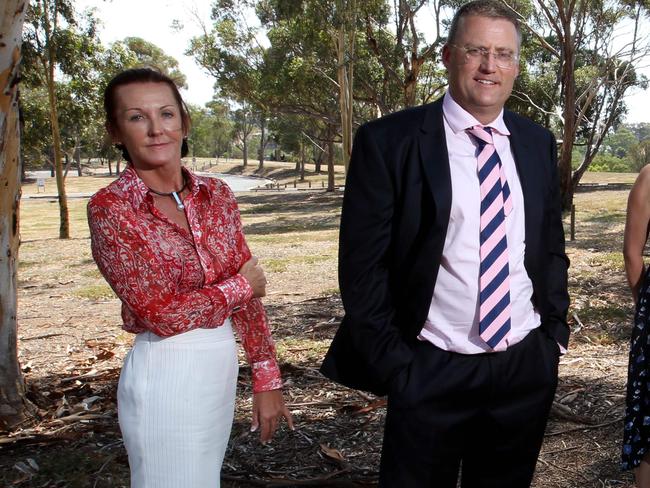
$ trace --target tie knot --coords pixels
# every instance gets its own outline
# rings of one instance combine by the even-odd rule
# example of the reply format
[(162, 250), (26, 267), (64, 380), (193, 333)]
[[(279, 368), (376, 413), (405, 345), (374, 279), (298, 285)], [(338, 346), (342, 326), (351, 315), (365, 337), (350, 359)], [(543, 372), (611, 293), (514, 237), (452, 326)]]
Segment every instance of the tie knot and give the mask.
[(492, 128), (479, 125), (474, 126), (474, 127), (467, 129), (468, 134), (476, 139), (479, 144), (493, 144)]

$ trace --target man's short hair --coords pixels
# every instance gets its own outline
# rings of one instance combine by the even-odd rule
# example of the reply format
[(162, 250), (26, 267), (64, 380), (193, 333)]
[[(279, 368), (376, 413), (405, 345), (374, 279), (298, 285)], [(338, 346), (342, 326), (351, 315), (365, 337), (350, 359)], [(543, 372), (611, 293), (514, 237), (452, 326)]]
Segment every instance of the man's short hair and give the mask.
[(452, 20), (447, 40), (447, 44), (453, 43), (457, 34), (459, 21), (462, 17), (466, 17), (472, 15), (491, 18), (507, 20), (515, 26), (519, 43), (521, 40), (521, 33), (519, 19), (516, 13), (509, 7), (499, 0), (474, 0), (463, 5), (455, 14)]

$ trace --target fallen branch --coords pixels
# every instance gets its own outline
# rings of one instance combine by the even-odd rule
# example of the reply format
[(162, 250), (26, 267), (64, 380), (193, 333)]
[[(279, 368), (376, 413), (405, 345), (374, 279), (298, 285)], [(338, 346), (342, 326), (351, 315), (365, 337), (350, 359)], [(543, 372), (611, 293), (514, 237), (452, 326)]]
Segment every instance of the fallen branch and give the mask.
[(96, 488), (99, 481), (99, 476), (106, 466), (111, 462), (117, 457), (117, 454), (112, 454), (102, 465), (98, 471), (94, 474), (95, 477), (95, 481), (92, 488)]
[(558, 449), (550, 451), (541, 452), (539, 456), (555, 454), (568, 451), (579, 449), (583, 447), (584, 446), (571, 446), (562, 449)]
[(618, 418), (604, 423), (594, 425), (579, 427), (568, 429), (561, 431), (546, 433), (544, 437), (549, 437), (558, 435), (562, 435), (568, 433), (597, 429), (611, 425), (623, 421), (624, 417), (622, 416)]
[(81, 412), (74, 414), (70, 415), (57, 419), (51, 421), (50, 424), (53, 425), (67, 424), (87, 420), (91, 420), (103, 418), (112, 418), (108, 415), (104, 414), (100, 414), (86, 413)]
[(377, 477), (355, 477), (350, 479), (340, 480), (334, 480), (333, 478), (346, 474), (350, 472), (350, 468), (346, 468), (318, 477), (300, 480), (288, 478), (260, 479), (248, 479), (250, 478), (222, 474), (222, 479), (230, 481), (244, 482), (248, 485), (266, 487), (264, 488), (295, 486), (314, 486), (336, 488), (357, 488), (362, 484), (377, 483)]
[(34, 340), (47, 338), (59, 336), (67, 336), (74, 337), (70, 334), (58, 333), (47, 333), (49, 334), (45, 334), (36, 336), (28, 337), (24, 337), (19, 340), (23, 341)]
[(359, 415), (368, 413), (375, 410), (379, 408), (385, 407), (387, 405), (387, 401), (385, 398), (381, 398), (371, 403), (364, 407), (358, 408), (351, 413), (354, 415)]

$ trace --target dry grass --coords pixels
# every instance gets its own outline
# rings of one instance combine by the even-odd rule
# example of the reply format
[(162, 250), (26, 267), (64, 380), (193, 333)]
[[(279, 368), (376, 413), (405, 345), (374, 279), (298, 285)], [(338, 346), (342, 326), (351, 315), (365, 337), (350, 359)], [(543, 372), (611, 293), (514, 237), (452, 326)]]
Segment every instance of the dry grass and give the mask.
[[(84, 199), (70, 201), (73, 240), (58, 241), (58, 206), (46, 201), (24, 200), (21, 207), (21, 237), (19, 280), (19, 349), (31, 400), (40, 408), (40, 422), (32, 426), (38, 439), (0, 447), (0, 486), (39, 487), (127, 487), (127, 465), (115, 418), (115, 392), (118, 370), (133, 337), (120, 330), (120, 305), (97, 272), (90, 254)], [(263, 448), (248, 431), (250, 400), (247, 368), (242, 357), (242, 382), (230, 446), (224, 467), (224, 487), (266, 486), (258, 480), (325, 479), (350, 486), (374, 486), (385, 410), (367, 398), (323, 380), (316, 370), (342, 315), (336, 280), (337, 228), (342, 193), (281, 192), (239, 193), (239, 200), (249, 244), (265, 265), (270, 283), (266, 303), (287, 385), (287, 399), (300, 429), (294, 434), (283, 429), (274, 443)], [(621, 250), (626, 191), (603, 191), (576, 194), (578, 240), (567, 245), (572, 264), (570, 275), (572, 337), (569, 352), (561, 361), (558, 393), (534, 483), (535, 488), (631, 487), (631, 476), (618, 471), (627, 351), (632, 309), (622, 270)], [(73, 423), (54, 434), (55, 411), (66, 401), (72, 406), (91, 396), (101, 396), (96, 405), (103, 418)], [(13, 466), (30, 458), (37, 462), (39, 471), (27, 477)], [(92, 188), (103, 178), (70, 179), (70, 189)], [(345, 458), (344, 465), (325, 456), (321, 443), (339, 450)], [(91, 377), (74, 381), (68, 378), (95, 371)], [(324, 481), (315, 486), (333, 486)]]

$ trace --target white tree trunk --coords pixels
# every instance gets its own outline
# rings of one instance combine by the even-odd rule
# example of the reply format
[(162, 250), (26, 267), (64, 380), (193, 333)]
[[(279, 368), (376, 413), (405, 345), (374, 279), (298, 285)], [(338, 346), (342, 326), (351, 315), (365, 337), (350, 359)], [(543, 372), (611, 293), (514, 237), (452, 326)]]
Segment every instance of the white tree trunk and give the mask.
[(24, 384), (17, 357), (17, 311), (16, 278), (19, 237), (18, 227), (19, 219), (20, 186), (21, 164), (19, 150), (20, 139), (17, 94), (17, 79), (20, 56), (22, 28), (28, 3), (24, 0), (0, 0), (0, 212), (0, 430), (10, 429), (24, 419)]
[(344, 19), (336, 32), (333, 39), (337, 58), (337, 79), (339, 87), (339, 103), (341, 118), (341, 126), (344, 166), (347, 173), (352, 148), (353, 116), (353, 92), (354, 70), (355, 43), (356, 1), (352, 0), (348, 2), (340, 2), (341, 15)]

